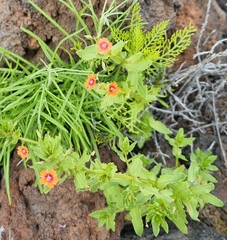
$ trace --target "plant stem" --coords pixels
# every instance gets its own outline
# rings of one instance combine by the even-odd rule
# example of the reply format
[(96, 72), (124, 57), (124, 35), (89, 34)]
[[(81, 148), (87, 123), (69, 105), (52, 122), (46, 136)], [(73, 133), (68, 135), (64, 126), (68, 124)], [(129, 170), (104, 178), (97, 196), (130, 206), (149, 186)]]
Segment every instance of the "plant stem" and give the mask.
[(37, 145), (38, 143), (38, 142), (33, 140), (21, 137), (20, 136), (19, 140), (27, 142), (32, 143)]
[(176, 158), (175, 167), (178, 168), (179, 162), (179, 160), (177, 156)]

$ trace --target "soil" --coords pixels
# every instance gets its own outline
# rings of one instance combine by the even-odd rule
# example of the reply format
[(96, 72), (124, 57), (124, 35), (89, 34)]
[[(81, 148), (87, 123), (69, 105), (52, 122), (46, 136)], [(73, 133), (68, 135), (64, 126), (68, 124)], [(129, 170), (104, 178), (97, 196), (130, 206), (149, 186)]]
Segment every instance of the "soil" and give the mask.
[[(85, 240), (150, 239), (154, 239), (150, 228), (146, 230), (144, 235), (140, 238), (135, 236), (128, 222), (124, 220), (124, 213), (118, 215), (116, 221), (116, 232), (108, 231), (103, 227), (99, 229), (97, 221), (89, 216), (90, 213), (105, 206), (105, 201), (102, 192), (95, 193), (87, 192), (76, 192), (73, 181), (67, 180), (62, 184), (56, 187), (46, 195), (41, 195), (34, 185), (35, 176), (32, 169), (25, 169), (22, 164), (16, 166), (20, 160), (15, 152), (12, 155), (10, 167), (10, 190), (13, 204), (9, 207), (5, 188), (2, 169), (0, 175), (1, 179), (0, 190), (0, 233), (3, 226), (4, 230), (0, 235), (0, 239), (29, 240), (78, 240)], [(19, 28), (22, 26), (32, 31), (53, 49), (62, 38), (62, 34), (38, 12), (34, 10), (27, 0), (22, 1), (8, 0), (0, 0), (0, 27), (1, 31), (0, 38), (0, 45), (36, 63), (44, 56), (37, 41), (23, 33)], [(181, 64), (186, 61), (185, 67), (197, 63), (193, 56), (196, 52), (196, 48), (200, 32), (204, 23), (207, 9), (204, 3), (194, 0), (169, 1), (151, 0), (141, 1), (143, 18), (150, 23), (146, 26), (150, 28), (162, 20), (170, 19), (169, 33), (186, 26), (191, 22), (195, 25), (198, 30), (193, 39), (191, 46), (181, 56), (174, 69), (178, 69)], [(184, 235), (172, 227), (169, 235), (162, 235), (156, 239), (227, 239), (227, 204), (223, 208), (218, 208), (208, 205), (200, 212), (200, 223), (189, 221), (189, 235)], [(203, 37), (203, 41), (209, 37), (205, 45), (200, 45), (201, 50), (211, 49), (214, 43), (227, 35), (226, 1), (222, 0), (217, 1), (212, 0), (211, 10), (206, 28)], [(214, 142), (213, 153), (219, 155), (216, 164), (219, 169), (214, 175), (218, 181), (214, 193), (218, 197), (227, 203), (227, 170), (222, 155), (217, 134), (208, 128), (206, 133), (198, 135), (196, 145), (205, 150)], [(69, 32), (73, 32), (75, 27), (74, 16), (62, 5), (56, 0), (45, 1), (41, 0), (34, 1), (50, 15), (63, 27)], [(104, 162), (114, 161), (120, 171), (124, 171), (125, 167), (114, 153), (107, 146), (99, 151)], [(226, 108), (226, 97), (217, 100), (217, 109), (221, 118)], [(142, 151), (146, 154), (155, 151), (153, 142), (148, 142)], [(104, 1), (93, 0), (98, 15)], [(223, 150), (227, 151), (227, 137), (222, 134)], [(82, 9), (79, 1), (73, 1), (78, 9)], [(171, 153), (170, 148), (163, 143), (162, 148)], [(87, 18), (87, 25), (92, 29), (92, 23)], [(185, 125), (185, 121), (179, 120), (181, 125)], [(70, 46), (66, 43), (65, 47), (69, 50)], [(214, 28), (216, 32), (210, 35)]]

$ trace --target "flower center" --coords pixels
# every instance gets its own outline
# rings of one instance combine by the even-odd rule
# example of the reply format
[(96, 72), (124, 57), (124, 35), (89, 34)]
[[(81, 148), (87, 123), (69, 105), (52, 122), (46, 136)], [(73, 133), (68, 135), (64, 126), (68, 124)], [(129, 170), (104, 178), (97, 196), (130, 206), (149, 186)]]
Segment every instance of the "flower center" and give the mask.
[(26, 154), (28, 152), (24, 149), (23, 148), (21, 152), (23, 153), (21, 154)]
[(102, 42), (100, 45), (101, 49), (106, 50), (108, 47), (108, 43), (106, 42)]
[(45, 180), (48, 182), (52, 182), (54, 178), (53, 177), (51, 174), (46, 174), (45, 176)]
[(95, 81), (94, 79), (90, 79), (89, 81), (89, 85), (93, 85)]
[(110, 92), (112, 92), (116, 89), (115, 88), (114, 86), (110, 86), (109, 89)]

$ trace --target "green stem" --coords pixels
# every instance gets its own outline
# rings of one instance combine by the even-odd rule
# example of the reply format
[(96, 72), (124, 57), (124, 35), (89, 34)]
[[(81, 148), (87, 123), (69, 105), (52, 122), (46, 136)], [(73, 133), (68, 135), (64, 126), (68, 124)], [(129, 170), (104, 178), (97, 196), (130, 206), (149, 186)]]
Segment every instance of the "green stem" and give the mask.
[(129, 169), (129, 173), (132, 177), (132, 174), (128, 160), (126, 153), (125, 156), (124, 156), (127, 167), (128, 171)]
[(118, 179), (122, 179), (132, 181), (133, 179), (133, 177), (126, 174), (119, 173), (115, 173), (113, 178)]
[(6, 155), (4, 157), (4, 167), (3, 165), (4, 172), (4, 176), (6, 188), (6, 191), (8, 199), (9, 205), (13, 204), (12, 203), (12, 201), (10, 193), (10, 175), (9, 177), (10, 173), (10, 158), (11, 150), (9, 146), (7, 148), (3, 147), (3, 152), (7, 151), (6, 152)]
[(175, 157), (176, 155), (176, 158), (175, 167), (178, 168), (179, 162), (178, 153), (179, 147), (177, 145), (177, 149)]
[(89, 125), (87, 124), (86, 123), (86, 127), (90, 137), (92, 145), (93, 145), (94, 150), (96, 154), (96, 156), (101, 162), (101, 160), (98, 148), (95, 140), (94, 135)]
[[(32, 166), (36, 166), (36, 163), (40, 160), (34, 155), (33, 150), (32, 152), (31, 150), (29, 154), (32, 161)], [(39, 181), (36, 180), (35, 185), (36, 186), (38, 186), (40, 193), (43, 194), (44, 192), (43, 193), (43, 188)], [(40, 177), (40, 173), (38, 169), (34, 167), (34, 169), (33, 167), (36, 177), (36, 179), (39, 179)]]
[(175, 167), (178, 168), (179, 162), (179, 160), (177, 156), (176, 158), (176, 162)]
[(19, 140), (27, 142), (32, 143), (37, 145), (38, 143), (38, 142), (33, 140), (21, 137), (20, 136)]
[[(118, 55), (115, 55), (111, 57), (116, 59), (122, 64), (126, 63), (126, 60)], [(113, 58), (112, 60), (114, 61)]]

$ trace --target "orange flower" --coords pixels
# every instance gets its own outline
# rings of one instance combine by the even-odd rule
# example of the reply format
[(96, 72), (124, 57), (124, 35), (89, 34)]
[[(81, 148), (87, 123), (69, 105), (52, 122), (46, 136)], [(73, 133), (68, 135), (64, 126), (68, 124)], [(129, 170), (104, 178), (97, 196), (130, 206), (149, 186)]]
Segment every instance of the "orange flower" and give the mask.
[(44, 185), (47, 185), (48, 188), (53, 188), (55, 184), (57, 184), (59, 182), (59, 178), (57, 177), (56, 172), (53, 168), (52, 170), (42, 170), (40, 173), (40, 183)]
[(23, 159), (27, 158), (28, 156), (28, 148), (25, 146), (18, 146), (17, 150), (17, 154)]
[(108, 95), (114, 96), (118, 94), (117, 93), (121, 90), (120, 89), (117, 84), (116, 82), (112, 82), (109, 86), (108, 91)]
[(104, 54), (108, 54), (112, 47), (112, 43), (107, 40), (109, 39), (105, 38), (100, 38), (102, 39), (97, 40), (97, 44), (98, 46), (97, 51), (100, 53)]
[(95, 86), (96, 82), (96, 75), (95, 74), (92, 74), (88, 75), (88, 77), (85, 82), (84, 85), (90, 90)]

